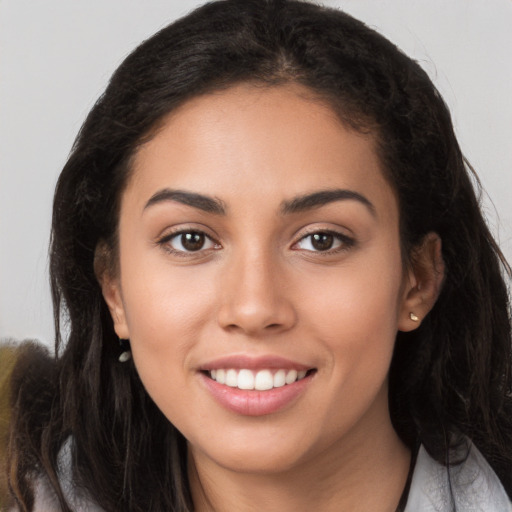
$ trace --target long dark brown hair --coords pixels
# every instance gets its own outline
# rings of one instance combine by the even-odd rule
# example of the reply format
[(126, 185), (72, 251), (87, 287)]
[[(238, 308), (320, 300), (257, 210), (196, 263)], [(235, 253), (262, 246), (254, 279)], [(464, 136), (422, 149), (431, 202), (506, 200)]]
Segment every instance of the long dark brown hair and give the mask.
[(427, 232), (437, 232), (442, 239), (446, 276), (438, 302), (416, 331), (398, 334), (390, 374), (390, 411), (395, 430), (411, 449), (421, 442), (434, 459), (447, 465), (451, 448), (462, 439), (472, 440), (497, 472), (509, 494), (512, 494), (511, 336), (507, 284), (511, 272), (483, 220), (475, 190), (477, 180), (461, 154), (446, 105), (424, 71), (385, 38), (343, 12), (297, 1), (261, 0), (228, 0), (209, 3), (160, 31), (127, 57), (86, 119), (57, 184), (54, 203), (50, 258), (51, 280), (56, 330), (56, 357), (34, 350), (26, 351), (14, 375), (13, 414), (10, 448), (10, 486), (22, 510), (30, 510), (34, 499), (30, 484), (35, 474), (43, 475), (53, 488), (63, 510), (70, 510), (58, 480), (57, 455), (66, 439), (72, 439), (72, 468), (76, 486), (85, 489), (104, 510), (157, 511), (189, 511), (193, 509), (187, 481), (186, 441), (148, 397), (132, 363), (119, 364), (119, 344), (94, 271), (95, 249), (103, 242), (116, 255), (119, 200), (131, 170), (131, 158), (167, 114), (190, 98), (248, 80), (268, 87), (293, 82), (307, 87), (331, 106), (345, 126), (374, 135), (384, 170), (398, 197), (402, 248), (406, 263)]

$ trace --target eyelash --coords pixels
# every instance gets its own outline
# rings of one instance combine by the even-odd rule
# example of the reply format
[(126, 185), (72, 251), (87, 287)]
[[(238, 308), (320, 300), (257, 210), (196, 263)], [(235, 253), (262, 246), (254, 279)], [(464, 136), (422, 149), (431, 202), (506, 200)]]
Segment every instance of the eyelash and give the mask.
[[(156, 243), (160, 246), (167, 252), (180, 257), (188, 257), (192, 255), (204, 254), (204, 251), (217, 250), (221, 248), (220, 244), (202, 230), (194, 229), (179, 229), (181, 230), (169, 233), (158, 239)], [(346, 251), (353, 247), (357, 243), (354, 239), (346, 235), (332, 230), (324, 229), (320, 229), (309, 232), (303, 235), (300, 239), (293, 243), (292, 249), (305, 240), (310, 239), (310, 244), (313, 245), (312, 238), (316, 235), (325, 235), (333, 237), (334, 243), (339, 242), (339, 246), (334, 248), (329, 248), (325, 250), (296, 249), (324, 256), (331, 255)], [(201, 247), (196, 250), (183, 250), (173, 248), (170, 244), (172, 241), (183, 235), (198, 235), (205, 238), (204, 239), (213, 245), (206, 248)]]
[(294, 243), (292, 247), (296, 246), (301, 242), (310, 239), (310, 244), (313, 245), (312, 238), (316, 235), (325, 235), (332, 236), (335, 242), (339, 242), (339, 246), (334, 248), (330, 248), (326, 250), (319, 250), (301, 249), (305, 251), (323, 256), (327, 256), (346, 251), (353, 247), (356, 243), (355, 239), (333, 230), (325, 229), (317, 229), (305, 234), (298, 241)]
[[(197, 255), (204, 254), (205, 251), (216, 250), (221, 247), (219, 243), (203, 231), (198, 229), (181, 229), (172, 233), (168, 233), (156, 241), (156, 243), (169, 253), (181, 257), (188, 257), (192, 255)], [(199, 235), (203, 237), (205, 242), (209, 242), (214, 246), (206, 248), (206, 249), (202, 247), (197, 250), (184, 250), (176, 249), (170, 245), (172, 241), (183, 235)]]

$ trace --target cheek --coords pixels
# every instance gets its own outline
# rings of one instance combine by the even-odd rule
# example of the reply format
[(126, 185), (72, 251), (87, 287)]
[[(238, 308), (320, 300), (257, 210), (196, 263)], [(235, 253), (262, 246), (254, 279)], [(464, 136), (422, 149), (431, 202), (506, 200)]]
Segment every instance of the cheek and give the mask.
[(399, 256), (377, 259), (374, 264), (348, 265), (343, 268), (333, 269), (332, 275), (310, 280), (305, 287), (307, 291), (303, 303), (303, 314), (308, 318), (315, 337), (322, 340), (333, 355), (333, 364), (343, 367), (343, 374), (351, 373), (362, 367), (367, 373), (387, 371), (396, 336), (401, 299), (401, 266)]
[(125, 292), (125, 298), (127, 317), (130, 333), (130, 340), (134, 363), (140, 378), (146, 390), (153, 400), (171, 422), (183, 416), (183, 411), (190, 411), (190, 397), (188, 392), (194, 373), (190, 371), (190, 355), (193, 351), (205, 328), (205, 320), (210, 302), (210, 291), (195, 285), (195, 280), (180, 278), (179, 274), (169, 277), (167, 272), (154, 266), (144, 273), (144, 279), (132, 280)]
[(401, 266), (390, 260), (389, 268), (397, 268), (396, 273), (381, 273), (381, 269), (365, 265), (360, 267), (348, 267), (338, 270), (337, 275), (325, 280), (315, 280), (311, 283), (309, 299), (303, 299), (309, 320), (310, 338), (316, 340), (326, 356), (326, 380), (331, 384), (325, 387), (329, 404), (337, 404), (324, 410), (323, 428), (333, 436), (349, 429), (369, 410), (377, 398), (382, 401), (382, 407), (386, 410), (387, 394), (384, 388), (386, 384), (397, 332), (397, 323), (401, 286)]
[[(126, 257), (122, 271), (122, 281), (123, 299), (126, 316), (132, 342), (138, 342), (150, 345), (156, 350), (163, 337), (167, 338), (166, 347), (169, 343), (172, 332), (183, 334), (194, 331), (204, 316), (204, 310), (212, 302), (211, 298), (214, 293), (207, 270), (199, 266), (191, 268), (171, 266), (161, 254), (154, 257), (139, 257), (132, 253), (132, 257)], [(181, 340), (179, 335), (177, 339), (171, 338), (173, 342)]]
[(171, 389), (184, 384), (188, 376), (189, 356), (207, 323), (212, 318), (211, 305), (216, 302), (211, 298), (216, 294), (204, 272), (199, 266), (194, 269), (171, 267), (161, 255), (154, 257), (140, 257), (134, 249), (131, 253), (126, 252), (121, 267), (121, 283), (124, 308), (134, 362), (141, 379), (151, 396), (158, 402), (166, 397)]
[(309, 296), (309, 310), (320, 317), (324, 318), (326, 325), (341, 322), (344, 327), (342, 331), (349, 329), (368, 331), (373, 327), (396, 326), (401, 294), (401, 268), (395, 259), (390, 259), (389, 263), (383, 262), (377, 266), (363, 264), (349, 265), (318, 276), (311, 276), (304, 284), (304, 293)]

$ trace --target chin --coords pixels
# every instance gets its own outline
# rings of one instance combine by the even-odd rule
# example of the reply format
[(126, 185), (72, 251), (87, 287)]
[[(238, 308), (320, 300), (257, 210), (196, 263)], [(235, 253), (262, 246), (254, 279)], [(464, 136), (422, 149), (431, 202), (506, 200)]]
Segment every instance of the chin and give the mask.
[(277, 426), (271, 427), (265, 422), (248, 429), (232, 428), (223, 435), (219, 436), (211, 436), (203, 445), (202, 441), (189, 443), (189, 451), (194, 458), (208, 459), (215, 464), (233, 472), (259, 474), (276, 474), (286, 472), (298, 467), (306, 461), (313, 457), (316, 452), (322, 450), (309, 431), (294, 427), (290, 433), (290, 427), (284, 428)]
[(255, 446), (237, 450), (230, 449), (221, 453), (212, 454), (211, 458), (214, 463), (230, 471), (238, 473), (255, 474), (266, 475), (284, 473), (289, 471), (300, 465), (301, 458), (296, 449), (285, 450), (276, 448), (263, 450), (259, 447)]

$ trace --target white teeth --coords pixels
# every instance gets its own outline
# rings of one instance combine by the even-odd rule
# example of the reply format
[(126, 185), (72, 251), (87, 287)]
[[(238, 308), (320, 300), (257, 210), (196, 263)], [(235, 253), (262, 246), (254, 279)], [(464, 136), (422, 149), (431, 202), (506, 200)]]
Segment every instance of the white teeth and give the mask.
[(286, 376), (285, 380), (286, 384), (290, 384), (296, 381), (298, 376), (298, 372), (295, 370), (289, 370), (286, 375)]
[(250, 370), (241, 369), (238, 374), (237, 386), (239, 389), (248, 390), (254, 389), (255, 379), (254, 375)]
[(237, 371), (233, 369), (229, 369), (226, 373), (226, 377), (225, 382), (226, 385), (232, 387), (237, 387), (238, 385), (238, 376)]
[(286, 371), (284, 370), (278, 370), (274, 375), (274, 381), (273, 383), (274, 387), (281, 387), (285, 385), (286, 383)]
[[(226, 373), (224, 369), (220, 369), (216, 370), (212, 370), (211, 375), (212, 379), (216, 380), (217, 382), (221, 384), (225, 384), (226, 374), (225, 376)], [(215, 372), (215, 375), (213, 375), (213, 372)]]
[(256, 390), (263, 391), (288, 385), (304, 378), (308, 374), (306, 370), (298, 371), (294, 369), (289, 370), (281, 369), (273, 372), (271, 369), (265, 369), (254, 372), (248, 369), (242, 369), (238, 370), (232, 369), (214, 369), (209, 372), (211, 378), (221, 384), (224, 384), (230, 387), (236, 387), (243, 390)]
[(274, 385), (272, 373), (268, 370), (262, 370), (257, 372), (255, 379), (254, 389), (264, 391), (262, 390), (266, 390), (273, 389)]

